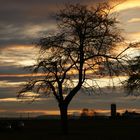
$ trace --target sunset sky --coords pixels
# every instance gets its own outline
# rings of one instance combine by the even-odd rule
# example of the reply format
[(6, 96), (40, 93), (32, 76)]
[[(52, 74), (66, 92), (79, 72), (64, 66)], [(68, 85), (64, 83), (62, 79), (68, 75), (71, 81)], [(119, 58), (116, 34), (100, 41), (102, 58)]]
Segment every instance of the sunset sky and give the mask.
[[(99, 2), (103, 2), (106, 0), (0, 0), (0, 116), (6, 114), (11, 115), (11, 114), (22, 112), (48, 113), (49, 111), (53, 111), (57, 110), (57, 103), (53, 97), (47, 98), (44, 97), (42, 100), (38, 100), (31, 104), (25, 102), (21, 102), (17, 101), (16, 96), (21, 84), (22, 84), (27, 80), (30, 75), (29, 72), (24, 70), (23, 67), (34, 64), (36, 59), (38, 55), (37, 51), (34, 47), (33, 42), (37, 40), (45, 34), (47, 35), (48, 33), (55, 32), (56, 28), (56, 22), (54, 16), (58, 9), (61, 9), (65, 3), (69, 3), (73, 4), (79, 2), (91, 6)], [(96, 109), (102, 111), (110, 109), (110, 103), (116, 103), (119, 109), (129, 109), (140, 110), (140, 97), (136, 97), (124, 96), (126, 95), (123, 91), (119, 90), (112, 92), (105, 89), (106, 93), (101, 95), (90, 95), (82, 93), (76, 96), (70, 105), (70, 110), (78, 110), (84, 108)], [(125, 38), (126, 42), (140, 41), (140, 0), (126, 0), (115, 8), (115, 10), (118, 14), (118, 18), (120, 22), (120, 26), (123, 30), (123, 34)], [(103, 79), (102, 84), (106, 83)]]

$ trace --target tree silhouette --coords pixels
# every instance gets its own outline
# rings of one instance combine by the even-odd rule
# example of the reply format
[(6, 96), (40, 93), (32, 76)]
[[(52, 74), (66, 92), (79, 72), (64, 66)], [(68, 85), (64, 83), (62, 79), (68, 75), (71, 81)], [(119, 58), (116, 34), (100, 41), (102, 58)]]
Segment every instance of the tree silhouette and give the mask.
[[(40, 49), (40, 55), (37, 61), (36, 65), (30, 67), (33, 73), (44, 73), (39, 78), (34, 78), (28, 82), (25, 86), (19, 93), (19, 97), (23, 95), (26, 91), (32, 91), (36, 93), (48, 95), (53, 94), (57, 101), (61, 116), (62, 126), (63, 131), (66, 135), (67, 131), (67, 118), (68, 120), (67, 112), (69, 103), (82, 87), (84, 88), (95, 86), (88, 83), (87, 79), (94, 80), (96, 76), (107, 75), (108, 72), (110, 76), (117, 72), (117, 68), (121, 67), (122, 63), (122, 53), (118, 53), (115, 49), (123, 40), (123, 38), (120, 33), (120, 31), (117, 27), (118, 22), (115, 17), (111, 12), (112, 8), (106, 3), (101, 3), (103, 4), (99, 4), (95, 7), (90, 8), (84, 5), (77, 4), (75, 5), (68, 5), (58, 13), (56, 17), (58, 25), (58, 29), (54, 35), (49, 35), (40, 39), (36, 44)], [(102, 72), (103, 68), (106, 73)]]
[[(129, 94), (138, 95), (139, 95), (140, 91), (140, 55), (133, 57), (129, 62), (129, 69), (128, 80), (125, 81), (125, 86), (129, 92)], [(132, 43), (131, 42), (130, 47), (135, 48), (139, 48), (140, 46), (140, 42), (135, 42), (137, 43)]]

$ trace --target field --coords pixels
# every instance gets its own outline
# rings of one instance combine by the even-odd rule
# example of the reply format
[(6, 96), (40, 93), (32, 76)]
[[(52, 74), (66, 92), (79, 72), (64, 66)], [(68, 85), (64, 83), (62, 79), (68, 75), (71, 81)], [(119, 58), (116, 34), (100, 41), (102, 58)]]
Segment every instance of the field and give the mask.
[(24, 128), (20, 129), (1, 130), (0, 133), (0, 140), (86, 140), (84, 139), (93, 140), (139, 140), (140, 138), (140, 120), (69, 120), (69, 134), (65, 136), (61, 134), (61, 130), (60, 121), (58, 120), (23, 120), (25, 125)]

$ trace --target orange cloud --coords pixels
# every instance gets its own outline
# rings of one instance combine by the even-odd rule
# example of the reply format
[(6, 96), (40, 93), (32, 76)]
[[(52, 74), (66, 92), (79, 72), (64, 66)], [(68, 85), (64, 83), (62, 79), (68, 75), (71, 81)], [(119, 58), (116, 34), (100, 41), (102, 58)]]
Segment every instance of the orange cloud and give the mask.
[(36, 60), (38, 53), (38, 49), (36, 48), (32, 45), (11, 45), (3, 49), (2, 54), (0, 56), (1, 61), (0, 59), (0, 61), (1, 65), (6, 66), (8, 65), (25, 66), (33, 65), (36, 61)]
[(125, 0), (125, 1), (118, 5), (115, 9), (116, 11), (120, 11), (125, 10), (130, 8), (139, 7), (140, 7), (140, 1), (138, 0)]
[(41, 76), (45, 76), (45, 74), (39, 73), (35, 74), (0, 74), (0, 77), (28, 77)]

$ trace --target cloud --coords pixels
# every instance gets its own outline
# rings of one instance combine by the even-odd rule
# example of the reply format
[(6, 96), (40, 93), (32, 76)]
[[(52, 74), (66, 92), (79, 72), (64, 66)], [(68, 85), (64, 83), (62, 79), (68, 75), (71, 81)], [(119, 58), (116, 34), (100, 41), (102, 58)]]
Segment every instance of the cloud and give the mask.
[(124, 2), (122, 1), (123, 2), (119, 4), (115, 9), (116, 11), (120, 11), (133, 8), (140, 7), (140, 1), (138, 0), (124, 0)]
[(6, 66), (9, 66), (22, 67), (35, 64), (38, 53), (37, 47), (36, 49), (34, 46), (28, 45), (16, 45), (14, 46), (9, 46), (8, 48), (2, 49), (2, 51), (0, 53), (0, 65), (4, 66), (2, 67)]
[[(126, 93), (121, 89), (117, 88), (115, 89), (117, 90), (104, 88), (105, 89), (102, 89), (104, 93), (101, 93), (89, 95), (83, 92), (79, 92), (75, 97), (70, 104), (69, 109), (70, 110), (80, 110), (84, 108), (86, 108), (93, 109), (98, 111), (103, 110), (101, 111), (110, 110), (110, 104), (112, 103), (116, 103), (117, 107), (118, 110), (133, 109), (138, 110), (140, 105), (140, 98), (136, 97), (134, 97), (126, 96)], [(48, 97), (50, 98), (44, 97), (42, 98), (29, 104), (29, 102), (21, 102), (16, 99), (16, 94), (13, 93), (13, 90), (10, 90), (8, 95), (8, 97), (6, 92), (4, 93), (6, 97), (2, 96), (0, 100), (1, 105), (1, 109), (10, 112), (15, 112), (19, 111), (23, 113), (26, 112), (33, 112), (41, 110), (44, 112), (44, 111), (49, 112), (49, 110), (57, 110), (58, 112), (58, 105), (56, 101), (53, 97), (54, 96)], [(11, 94), (12, 96), (9, 95)]]
[[(19, 1), (15, 0), (9, 1), (11, 0), (4, 0), (6, 1), (1, 0), (0, 11), (0, 20), (1, 18), (0, 25), (0, 30), (1, 28), (0, 37), (0, 46), (4, 46), (10, 44), (31, 44), (33, 40), (35, 40), (41, 36), (43, 32), (47, 33), (52, 32), (54, 31), (56, 27), (55, 20), (54, 16), (58, 10), (58, 9), (62, 9), (63, 5), (66, 3), (77, 3), (92, 4), (98, 1), (96, 0), (59, 0), (59, 2), (55, 0), (29, 0)], [(105, 0), (100, 0), (97, 2), (101, 2)]]
[[(5, 22), (3, 23), (7, 23), (9, 22), (15, 24), (22, 24), (22, 25), (28, 22), (29, 23), (41, 23), (48, 20), (48, 18), (53, 18), (49, 16), (53, 15), (59, 9), (61, 9), (65, 3), (85, 3), (87, 4), (97, 2), (97, 0), (59, 0), (59, 2), (56, 0), (34, 0), (26, 1), (28, 0), (20, 1), (14, 0), (10, 1), (8, 0), (4, 0), (6, 1), (1, 1), (0, 12), (1, 21)], [(103, 1), (104, 0), (99, 0), (99, 2)]]
[(140, 18), (133, 18), (129, 20), (128, 19), (128, 23), (133, 23), (140, 22)]
[(5, 87), (3, 88), (10, 87), (17, 87), (21, 85), (25, 84), (25, 82), (14, 82), (4, 81), (0, 81), (0, 87)]
[[(6, 1), (1, 1), (0, 10), (0, 19), (1, 17), (0, 26), (1, 31), (0, 34), (0, 48), (4, 48), (6, 46), (13, 44), (13, 45), (18, 44), (27, 45), (32, 44), (33, 41), (36, 40), (45, 34), (43, 33), (47, 34), (51, 32), (54, 32), (56, 28), (56, 24), (54, 16), (57, 10), (62, 8), (65, 3), (82, 3), (90, 5), (94, 5), (94, 3), (106, 1), (104, 0), (98, 0), (100, 1), (94, 0), (66, 0), (61, 0), (58, 2), (55, 0), (39, 0), (31, 1), (33, 0), (27, 1), (28, 0), (22, 1), (12, 0), (14, 1), (4, 0)], [(120, 7), (125, 7), (126, 3), (126, 2), (123, 3), (117, 6), (119, 11)], [(127, 5), (131, 5), (132, 1), (127, 1)], [(138, 2), (132, 2), (138, 5), (140, 3)], [(127, 8), (122, 9), (127, 11)], [(130, 8), (134, 8), (133, 6)]]
[[(4, 46), (7, 44), (31, 44), (33, 40), (41, 36), (41, 34), (45, 32), (47, 33), (55, 30), (56, 26), (55, 25), (54, 14), (57, 10), (62, 8), (65, 3), (81, 3), (88, 4), (92, 6), (94, 3), (106, 1), (104, 0), (59, 0), (59, 2), (55, 0), (37, 0), (31, 1), (33, 0), (27, 1), (28, 0), (20, 1), (14, 0), (12, 1), (8, 0), (2, 1), (4, 0), (1, 1), (0, 10), (0, 19), (1, 17), (0, 26), (1, 31), (0, 36), (0, 46)], [(117, 6), (119, 10), (121, 6), (122, 7), (125, 7), (126, 5), (131, 5), (133, 1), (128, 1)], [(133, 2), (134, 5), (130, 8), (134, 8), (132, 7), (137, 4), (138, 6), (139, 2)], [(127, 9), (126, 7), (122, 10)]]
[(0, 102), (17, 102), (18, 101), (17, 98), (2, 98), (1, 97)]
[(20, 88), (18, 87), (13, 87), (9, 86), (11, 87), (0, 87), (0, 99), (3, 98), (15, 98), (17, 96), (17, 92), (18, 92)]
[(30, 45), (35, 41), (36, 41), (41, 37), (45, 35), (43, 34), (49, 34), (50, 32), (54, 32), (56, 29), (56, 25), (55, 25), (53, 21), (53, 23), (49, 21), (48, 22), (40, 23), (41, 24), (33, 23), (32, 24), (28, 23), (28, 22), (23, 25), (18, 25), (14, 24), (12, 25), (8, 23), (9, 24), (0, 24), (1, 31), (0, 34), (0, 49), (1, 49), (9, 45), (18, 45), (16, 44), (23, 45)]
[[(119, 16), (118, 17), (120, 21), (120, 28), (124, 29), (123, 30), (123, 33), (126, 40), (129, 42), (139, 41), (140, 39), (139, 35), (138, 37), (138, 32), (140, 32), (140, 23), (139, 21), (140, 17), (139, 10), (140, 12), (140, 7), (133, 7), (130, 9), (126, 9), (119, 12)], [(135, 36), (134, 34), (135, 32)]]

